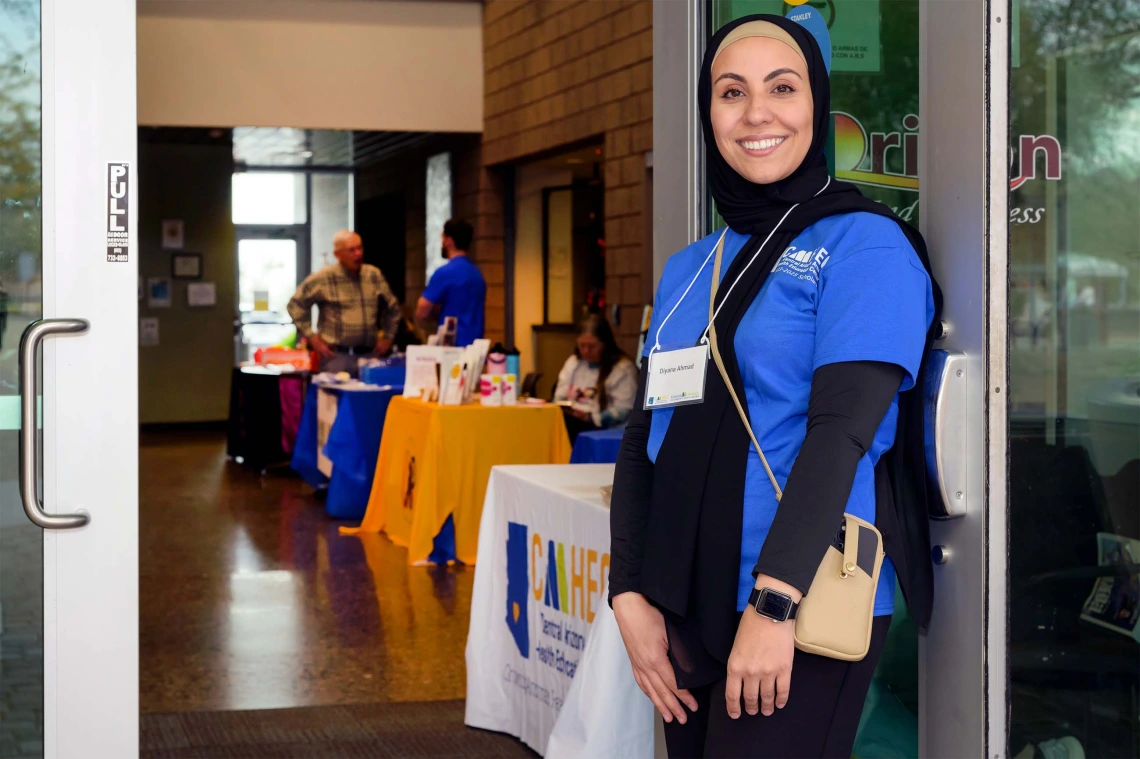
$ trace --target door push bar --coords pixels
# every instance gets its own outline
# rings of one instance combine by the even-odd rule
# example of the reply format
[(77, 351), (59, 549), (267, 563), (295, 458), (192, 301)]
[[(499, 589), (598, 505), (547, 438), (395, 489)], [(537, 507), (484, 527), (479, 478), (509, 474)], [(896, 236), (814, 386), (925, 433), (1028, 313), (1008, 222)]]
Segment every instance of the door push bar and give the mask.
[(19, 484), (24, 511), (31, 522), (44, 529), (69, 529), (85, 526), (91, 517), (82, 511), (70, 514), (49, 514), (44, 511), (38, 485), (40, 466), (37, 441), (37, 426), (38, 353), (41, 343), (48, 335), (85, 333), (89, 327), (89, 321), (80, 319), (45, 319), (31, 323), (21, 337), (19, 352), (19, 386), (21, 413), (21, 424), (19, 442), (19, 455), (20, 463)]
[(928, 487), (939, 496), (931, 503), (929, 517), (936, 520), (948, 520), (965, 516), (968, 502), (967, 481), (967, 359), (964, 353), (935, 349), (931, 353), (925, 377), (924, 399), (925, 429), (924, 442)]

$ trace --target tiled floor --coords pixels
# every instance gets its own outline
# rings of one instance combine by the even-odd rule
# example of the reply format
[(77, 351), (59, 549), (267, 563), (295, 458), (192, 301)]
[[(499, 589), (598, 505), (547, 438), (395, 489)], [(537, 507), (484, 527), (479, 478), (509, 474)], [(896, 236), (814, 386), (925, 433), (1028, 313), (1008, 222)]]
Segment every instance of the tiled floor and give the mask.
[(464, 652), (474, 570), (408, 567), (404, 551), (380, 536), (341, 537), (309, 488), (283, 470), (260, 477), (226, 460), (222, 433), (147, 433), (141, 439), (140, 512), (140, 607), (141, 710), (146, 713), (259, 709), (462, 699), (465, 688)]

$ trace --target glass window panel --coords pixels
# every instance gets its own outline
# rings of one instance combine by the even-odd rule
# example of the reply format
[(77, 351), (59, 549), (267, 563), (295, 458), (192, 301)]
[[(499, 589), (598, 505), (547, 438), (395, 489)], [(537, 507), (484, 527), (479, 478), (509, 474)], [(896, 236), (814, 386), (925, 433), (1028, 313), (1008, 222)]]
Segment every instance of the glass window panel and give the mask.
[(313, 173), (311, 179), (312, 205), (311, 243), (311, 272), (332, 264), (335, 260), (332, 253), (333, 237), (339, 230), (354, 228), (353, 174), (348, 173)]
[(573, 232), (573, 194), (569, 188), (549, 192), (547, 199), (546, 279), (547, 294), (546, 315), (547, 323), (571, 323), (575, 322)]
[(235, 172), (232, 179), (232, 220), (234, 224), (273, 225), (302, 224), (306, 221), (306, 204), (305, 177), (304, 173), (280, 172)]
[(43, 533), (23, 515), (18, 487), (19, 445), (18, 344), (25, 327), (42, 316), (41, 197), (40, 3), (36, 0), (0, 3), (0, 231), (0, 756), (24, 759), (44, 756)]
[(242, 312), (268, 312), (288, 318), (286, 308), (297, 287), (296, 241), (292, 240), (268, 239), (245, 239), (238, 242), (239, 283), (239, 307)]
[(427, 165), (426, 190), (426, 282), (436, 270), (445, 263), (441, 250), (441, 237), (444, 225), (452, 213), (451, 203), (452, 185), (451, 180), (450, 157), (446, 152), (429, 158)]
[(1120, 757), (1140, 755), (1140, 488), (1140, 86), (1140, 3), (1135, 0), (1022, 0), (1014, 3), (1014, 55), (1010, 87), (1011, 190), (1010, 195), (1010, 632), (1011, 754), (1033, 744), (1041, 755), (1087, 756)]

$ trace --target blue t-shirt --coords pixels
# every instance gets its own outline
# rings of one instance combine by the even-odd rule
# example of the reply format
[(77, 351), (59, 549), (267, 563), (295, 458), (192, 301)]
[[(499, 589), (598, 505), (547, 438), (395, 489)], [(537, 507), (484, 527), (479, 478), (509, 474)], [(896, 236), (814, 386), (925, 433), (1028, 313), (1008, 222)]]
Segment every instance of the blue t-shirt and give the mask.
[(465, 255), (453, 257), (434, 272), (423, 295), (425, 299), (440, 306), (440, 321), (445, 317), (457, 317), (457, 323), (456, 346), (467, 346), (484, 335), (484, 311), (486, 288), (485, 281), (477, 266)]
[[(813, 372), (821, 366), (839, 362), (874, 361), (899, 364), (906, 372), (900, 391), (913, 388), (934, 309), (930, 280), (911, 244), (894, 221), (871, 213), (859, 212), (825, 218), (802, 232), (784, 252), (744, 316), (735, 335), (734, 344), (752, 427), (778, 482), (784, 487), (806, 435), (807, 412)], [(713, 261), (708, 260), (686, 297), (681, 296), (719, 240), (720, 230), (670, 257), (659, 283), (645, 354), (658, 342), (664, 350), (694, 346), (707, 326)], [(777, 510), (776, 495), (754, 447), (750, 445), (746, 469), (737, 611), (745, 610), (754, 581), (752, 572)], [(876, 433), (872, 447), (859, 464), (845, 511), (874, 524), (875, 516), (874, 466), (894, 442), (898, 411), (897, 395)], [(885, 558), (876, 592), (875, 615), (893, 612), (895, 570), (891, 561)], [(654, 461), (664, 440), (673, 409), (652, 410), (648, 454)], [(749, 238), (729, 230), (725, 239), (721, 277)], [(677, 307), (656, 337), (662, 322), (680, 300)]]

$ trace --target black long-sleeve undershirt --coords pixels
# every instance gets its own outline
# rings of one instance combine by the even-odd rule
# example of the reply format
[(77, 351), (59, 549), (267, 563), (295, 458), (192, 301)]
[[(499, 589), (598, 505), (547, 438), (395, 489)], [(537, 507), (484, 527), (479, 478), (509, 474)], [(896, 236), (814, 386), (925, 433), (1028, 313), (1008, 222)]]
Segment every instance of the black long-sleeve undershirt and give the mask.
[(871, 447), (876, 433), (901, 385), (905, 370), (896, 365), (878, 362), (846, 362), (820, 367), (813, 375), (805, 440), (791, 470), (783, 496), (753, 572), (770, 576), (787, 583), (806, 593), (838, 527), (851, 493), (858, 464)]
[(610, 524), (611, 530), (611, 549), (609, 581), (609, 598), (629, 591), (640, 591), (640, 575), (646, 523), (649, 515), (654, 466), (648, 455), (651, 412), (643, 409), (648, 375), (648, 359), (642, 361), (635, 400), (620, 444), (611, 498)]
[[(753, 572), (779, 579), (806, 593), (847, 505), (858, 464), (873, 443), (875, 434), (900, 386), (905, 370), (890, 363), (862, 361), (825, 365), (814, 372), (809, 402), (806, 437), (789, 476), (780, 505)], [(644, 361), (639, 381), (638, 392), (620, 447), (611, 502), (611, 538), (610, 597), (640, 589), (641, 559), (653, 485), (653, 465), (647, 454), (651, 414), (643, 408), (647, 375)]]

